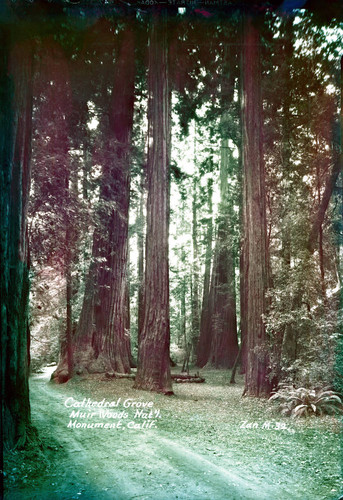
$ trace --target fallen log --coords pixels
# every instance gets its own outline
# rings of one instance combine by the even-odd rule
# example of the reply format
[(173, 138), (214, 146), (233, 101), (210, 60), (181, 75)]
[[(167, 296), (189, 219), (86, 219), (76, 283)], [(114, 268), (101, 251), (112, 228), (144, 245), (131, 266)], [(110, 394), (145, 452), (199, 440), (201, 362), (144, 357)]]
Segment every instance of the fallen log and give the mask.
[[(202, 383), (206, 380), (198, 375), (176, 374), (172, 374), (171, 377), (174, 383)], [(126, 378), (134, 380), (135, 378), (135, 374), (133, 373), (129, 374), (114, 372), (106, 372), (103, 380), (110, 379), (118, 378), (121, 379)]]
[(202, 383), (206, 380), (198, 375), (174, 374), (172, 374), (171, 377), (174, 383)]
[(106, 372), (105, 375), (105, 377), (109, 379), (114, 378), (120, 378), (120, 379), (124, 378), (135, 379), (135, 374), (133, 373), (128, 374), (124, 373), (114, 372)]

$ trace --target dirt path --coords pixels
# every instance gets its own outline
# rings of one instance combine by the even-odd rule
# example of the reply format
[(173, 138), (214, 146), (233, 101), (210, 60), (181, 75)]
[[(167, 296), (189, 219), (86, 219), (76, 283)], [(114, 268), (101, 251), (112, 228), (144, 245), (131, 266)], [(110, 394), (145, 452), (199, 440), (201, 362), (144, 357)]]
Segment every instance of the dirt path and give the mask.
[[(74, 499), (105, 500), (111, 499), (120, 500), (138, 499), (145, 500), (170, 500), (175, 499), (188, 500), (236, 500), (290, 498), (278, 486), (274, 485), (265, 478), (260, 479), (223, 462), (223, 466), (215, 464), (211, 455), (200, 454), (179, 442), (169, 438), (167, 433), (159, 429), (83, 429), (67, 428), (71, 410), (65, 407), (66, 394), (62, 386), (57, 386), (48, 382), (49, 373), (31, 378), (30, 391), (33, 424), (38, 428), (41, 439), (53, 437), (54, 445), (50, 451), (54, 463), (59, 463), (57, 467), (37, 492), (31, 492), (29, 497), (33, 499), (46, 499), (70, 500)], [(18, 494), (10, 499), (29, 498)], [(75, 399), (80, 399), (84, 395), (74, 394)]]

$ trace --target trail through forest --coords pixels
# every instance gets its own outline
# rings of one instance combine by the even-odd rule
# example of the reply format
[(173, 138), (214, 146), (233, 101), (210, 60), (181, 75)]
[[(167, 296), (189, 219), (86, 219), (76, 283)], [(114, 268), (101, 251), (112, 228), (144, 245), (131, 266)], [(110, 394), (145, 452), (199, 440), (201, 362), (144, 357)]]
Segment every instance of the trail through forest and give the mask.
[[(108, 378), (100, 374), (75, 377), (65, 384), (60, 385), (49, 381), (53, 366), (30, 378), (30, 394), (33, 425), (37, 428), (42, 447), (10, 452), (6, 468), (6, 500), (34, 499), (39, 500), (110, 500), (184, 500), (238, 500), (282, 498), (286, 500), (337, 500), (342, 487), (340, 463), (340, 421), (333, 417), (294, 419), (280, 416), (275, 407), (265, 400), (242, 397), (244, 384), (242, 376), (237, 376), (237, 385), (229, 384), (229, 370), (201, 370), (207, 382), (200, 384), (173, 384), (175, 396), (167, 397), (161, 394), (135, 390), (131, 379)], [(104, 417), (104, 410), (87, 408), (88, 402), (116, 403), (116, 408), (110, 408), (111, 416)], [(154, 418), (140, 418), (140, 411), (151, 412)], [(104, 422), (102, 427), (94, 427), (100, 422)]]
[[(59, 467), (54, 473), (53, 481), (48, 480), (44, 487), (44, 496), (52, 498), (70, 499), (75, 498), (100, 499), (187, 499), (203, 499), (207, 498), (240, 500), (245, 499), (269, 499), (281, 492), (261, 479), (244, 476), (243, 470), (238, 473), (234, 466), (229, 468), (216, 465), (211, 460), (179, 442), (169, 439), (164, 431), (157, 429), (140, 431), (124, 429), (112, 429), (108, 431), (101, 429), (67, 429), (68, 413), (64, 405), (66, 397), (58, 386), (48, 383), (48, 376), (46, 374), (33, 377), (31, 383), (32, 416), (41, 438), (51, 433), (55, 440)], [(41, 491), (33, 498), (43, 498)]]

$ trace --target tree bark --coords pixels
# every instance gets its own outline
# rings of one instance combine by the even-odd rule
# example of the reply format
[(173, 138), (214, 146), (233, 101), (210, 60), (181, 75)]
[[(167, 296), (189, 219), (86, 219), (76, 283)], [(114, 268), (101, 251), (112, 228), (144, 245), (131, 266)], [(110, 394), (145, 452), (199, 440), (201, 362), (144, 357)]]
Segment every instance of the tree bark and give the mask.
[(166, 30), (166, 16), (164, 12), (159, 15), (154, 11), (151, 26), (149, 50), (149, 116), (151, 121), (152, 139), (148, 153), (147, 175), (148, 189), (147, 213), (146, 258), (144, 294), (144, 320), (139, 342), (137, 377), (135, 383), (136, 388), (172, 394), (172, 388), (169, 358), (170, 332), (169, 305), (169, 274), (168, 251), (169, 199), (170, 110), (170, 104), (168, 78), (168, 54)]
[(271, 385), (268, 379), (268, 354), (263, 316), (266, 311), (266, 300), (265, 295), (268, 282), (267, 270), (266, 227), (265, 178), (262, 145), (262, 104), (260, 86), (261, 79), (260, 56), (259, 48), (260, 44), (260, 38), (258, 29), (249, 15), (246, 20), (243, 65), (244, 74), (243, 79), (243, 174), (244, 239), (243, 248), (244, 298), (246, 310), (242, 311), (245, 316), (246, 339), (247, 345), (247, 364), (244, 393), (251, 396), (269, 396), (271, 389)]
[[(100, 226), (95, 232), (95, 257), (97, 270), (94, 309), (95, 331), (92, 340), (93, 352), (95, 357), (87, 367), (92, 371), (104, 371), (110, 368), (116, 372), (125, 373), (130, 373), (130, 341), (128, 328), (127, 277), (128, 249), (128, 223), (130, 176), (130, 148), (133, 118), (134, 90), (134, 43), (132, 27), (129, 25), (125, 30), (122, 43), (116, 64), (116, 70), (109, 121), (109, 138), (107, 145), (108, 158), (104, 158), (101, 191), (101, 197), (104, 206), (100, 214)], [(77, 334), (82, 336), (81, 328), (85, 326), (80, 317), (80, 327)]]
[(32, 120), (32, 76), (33, 46), (31, 42), (27, 41), (11, 45), (9, 31), (2, 26), (0, 32), (2, 47), (0, 62), (1, 66), (0, 124), (2, 137), (0, 146), (1, 162), (0, 192), (1, 210), (0, 229), (1, 233), (0, 246), (1, 311), (1, 434), (0, 439), (6, 448), (20, 447), (25, 444), (30, 423), (30, 412), (28, 378), (28, 353), (29, 335), (28, 320), (29, 272), (27, 226), (27, 213), (30, 182), (30, 163)]
[[(132, 27), (129, 22), (122, 32), (122, 40), (116, 61), (112, 97), (109, 113), (108, 128), (105, 132), (103, 166), (100, 190), (101, 207), (98, 214), (98, 223), (93, 235), (92, 258), (86, 282), (84, 299), (75, 337), (73, 341), (74, 369), (75, 373), (112, 371), (129, 374), (131, 363), (131, 353), (129, 332), (128, 283), (128, 226), (130, 175), (130, 150), (133, 119), (134, 93), (134, 36)], [(58, 382), (65, 382), (66, 359), (64, 358), (52, 376)]]

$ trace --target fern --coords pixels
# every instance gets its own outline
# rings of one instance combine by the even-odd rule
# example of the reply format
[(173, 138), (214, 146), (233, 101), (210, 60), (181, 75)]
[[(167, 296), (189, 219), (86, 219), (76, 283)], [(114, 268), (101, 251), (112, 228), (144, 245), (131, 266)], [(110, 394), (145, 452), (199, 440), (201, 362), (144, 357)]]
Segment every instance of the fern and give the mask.
[(295, 417), (308, 416), (313, 415), (320, 416), (324, 414), (330, 414), (343, 413), (343, 405), (341, 397), (336, 393), (326, 388), (322, 389), (308, 389), (303, 387), (295, 388), (292, 386), (283, 386), (275, 393), (270, 397), (270, 401), (274, 400), (279, 402), (280, 411), (284, 415)]

